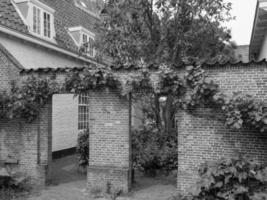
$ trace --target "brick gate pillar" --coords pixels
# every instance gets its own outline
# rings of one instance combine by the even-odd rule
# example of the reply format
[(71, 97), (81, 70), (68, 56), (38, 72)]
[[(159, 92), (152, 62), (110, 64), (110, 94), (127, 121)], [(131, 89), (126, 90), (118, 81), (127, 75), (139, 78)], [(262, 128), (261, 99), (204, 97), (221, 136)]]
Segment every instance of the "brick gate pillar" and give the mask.
[(87, 172), (87, 180), (89, 192), (100, 187), (103, 189), (110, 183), (112, 188), (120, 189), (126, 194), (130, 188), (131, 155), (130, 134), (130, 101), (120, 97), (115, 92), (105, 91), (99, 92), (90, 92), (89, 97), (89, 129), (90, 133), (89, 140), (89, 166)]

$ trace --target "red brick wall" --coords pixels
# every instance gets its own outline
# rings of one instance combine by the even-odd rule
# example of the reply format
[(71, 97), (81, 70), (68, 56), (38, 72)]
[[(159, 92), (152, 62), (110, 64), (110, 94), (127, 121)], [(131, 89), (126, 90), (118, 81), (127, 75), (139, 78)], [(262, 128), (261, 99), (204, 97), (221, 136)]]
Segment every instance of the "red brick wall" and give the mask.
[[(184, 194), (190, 192), (190, 188), (197, 181), (198, 175), (198, 169), (200, 165), (206, 161), (212, 161), (224, 157), (231, 156), (237, 153), (241, 153), (246, 154), (253, 158), (257, 159), (262, 162), (267, 164), (267, 135), (252, 130), (234, 131), (225, 127), (224, 122), (220, 116), (220, 112), (207, 109), (199, 109), (192, 115), (182, 111), (177, 114), (178, 130), (178, 174), (177, 183), (178, 191)], [(208, 77), (218, 83), (219, 83), (221, 90), (230, 95), (234, 92), (240, 91), (244, 94), (248, 94), (252, 95), (259, 100), (265, 101), (267, 97), (267, 68), (265, 63), (261, 65), (237, 66), (215, 67), (207, 69)]]

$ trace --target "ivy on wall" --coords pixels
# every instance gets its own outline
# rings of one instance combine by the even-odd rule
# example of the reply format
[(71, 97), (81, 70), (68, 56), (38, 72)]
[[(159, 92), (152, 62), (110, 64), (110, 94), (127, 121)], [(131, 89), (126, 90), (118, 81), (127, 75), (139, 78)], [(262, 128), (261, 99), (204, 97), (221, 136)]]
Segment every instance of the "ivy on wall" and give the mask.
[[(172, 95), (179, 102), (178, 106), (186, 110), (191, 111), (200, 106), (213, 107), (219, 108), (224, 116), (226, 125), (235, 129), (240, 129), (245, 127), (249, 127), (263, 132), (267, 132), (267, 112), (264, 106), (263, 102), (257, 102), (250, 96), (236, 93), (230, 98), (223, 94), (219, 89), (219, 85), (212, 81), (208, 81), (204, 70), (199, 66), (195, 67), (191, 66), (187, 67), (186, 74), (182, 76), (176, 70), (163, 66), (157, 71), (152, 73), (147, 69), (142, 69), (126, 75), (122, 79), (118, 74), (107, 68), (86, 68), (81, 71), (70, 71), (66, 76), (64, 83), (61, 85), (55, 80), (51, 78), (42, 78), (31, 76), (20, 84), (11, 84), (11, 92), (0, 92), (0, 118), (5, 119), (23, 118), (27, 122), (32, 122), (39, 114), (42, 107), (46, 104), (53, 94), (66, 92), (77, 94), (85, 93), (91, 90), (102, 90), (106, 88), (119, 91), (121, 96), (125, 96), (129, 94), (142, 91), (147, 92), (148, 90), (160, 96)], [(152, 78), (155, 73), (158, 78)]]
[(9, 93), (5, 92), (5, 91), (0, 93), (0, 117), (3, 119), (13, 119), (20, 118), (24, 119), (28, 123), (32, 122), (39, 114), (41, 109), (48, 101), (50, 97), (54, 94), (59, 92), (59, 86), (57, 82), (49, 78), (38, 78), (34, 76), (30, 76), (20, 85), (13, 83), (11, 85), (11, 89)]
[(189, 69), (187, 79), (190, 84), (193, 88), (193, 92), (191, 94), (188, 102), (186, 102), (186, 106), (191, 110), (201, 105), (214, 108), (219, 108), (222, 114), (224, 115), (225, 123), (230, 128), (238, 130), (244, 128), (249, 128), (257, 130), (261, 132), (267, 132), (267, 111), (265, 108), (264, 102), (257, 101), (250, 95), (245, 95), (239, 92), (233, 93), (232, 97), (227, 97), (224, 93), (219, 90), (219, 85), (211, 81), (207, 81), (203, 71), (199, 68), (194, 69)]

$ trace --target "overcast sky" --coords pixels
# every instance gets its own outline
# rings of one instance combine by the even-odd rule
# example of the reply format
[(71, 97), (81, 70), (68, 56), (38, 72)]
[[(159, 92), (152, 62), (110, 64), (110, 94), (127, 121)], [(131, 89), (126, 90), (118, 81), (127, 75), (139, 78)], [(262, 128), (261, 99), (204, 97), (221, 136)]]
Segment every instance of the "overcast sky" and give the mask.
[(233, 3), (232, 16), (236, 16), (236, 20), (231, 21), (227, 26), (232, 29), (232, 39), (237, 42), (238, 46), (239, 45), (249, 44), (250, 42), (251, 33), (253, 25), (255, 11), (256, 5), (257, 0), (227, 0)]

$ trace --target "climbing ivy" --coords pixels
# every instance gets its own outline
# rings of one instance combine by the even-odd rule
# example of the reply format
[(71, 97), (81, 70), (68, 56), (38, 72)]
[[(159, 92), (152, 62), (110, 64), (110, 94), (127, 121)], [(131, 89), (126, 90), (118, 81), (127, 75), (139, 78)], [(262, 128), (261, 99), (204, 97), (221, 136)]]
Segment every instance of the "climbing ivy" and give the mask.
[(170, 94), (179, 98), (186, 93), (186, 87), (184, 79), (180, 77), (178, 71), (173, 70), (166, 67), (164, 67), (159, 70), (159, 78), (158, 87), (156, 91), (155, 92), (161, 95), (166, 95)]
[(105, 88), (116, 89), (120, 88), (121, 83), (120, 82), (118, 78), (108, 69), (100, 67), (96, 67), (98, 68), (86, 68), (81, 71), (72, 71), (67, 74), (65, 81), (65, 87), (67, 92), (69, 92), (77, 94), (85, 93), (89, 91), (90, 90), (101, 90)]
[(201, 73), (198, 72), (202, 71), (197, 67), (195, 72), (194, 69), (189, 69), (188, 76), (191, 86), (194, 86), (189, 99), (186, 103), (186, 108), (192, 111), (193, 110), (201, 105), (207, 107), (213, 108), (220, 109), (222, 114), (224, 115), (225, 123), (230, 128), (238, 130), (244, 128), (249, 128), (258, 130), (262, 132), (267, 132), (267, 112), (264, 105), (264, 102), (257, 101), (250, 95), (243, 95), (239, 92), (237, 93), (233, 93), (232, 97), (229, 97), (219, 90), (219, 85), (212, 81), (207, 81), (205, 76)]
[(163, 96), (172, 95), (178, 102), (177, 106), (192, 112), (199, 106), (212, 107), (220, 110), (224, 116), (226, 125), (235, 129), (240, 129), (246, 127), (252, 128), (263, 132), (267, 132), (267, 112), (264, 108), (263, 102), (255, 101), (252, 96), (244, 95), (240, 93), (236, 93), (230, 98), (221, 92), (218, 85), (213, 81), (208, 81), (204, 70), (199, 66), (195, 67), (193, 66), (187, 67), (186, 74), (182, 77), (178, 71), (162, 65), (155, 73), (145, 68), (132, 72), (126, 73), (120, 76), (109, 68), (104, 68), (100, 67), (94, 68), (85, 68), (82, 70), (72, 70), (67, 73), (65, 80), (61, 86), (53, 78), (42, 78), (34, 76), (30, 76), (19, 84), (11, 83), (11, 92), (0, 91), (0, 119), (6, 119), (23, 118), (27, 122), (32, 122), (39, 114), (41, 109), (48, 101), (53, 94), (65, 92), (77, 94), (85, 93), (91, 90), (101, 90), (108, 88), (112, 90), (117, 90), (123, 97), (131, 93), (151, 92), (159, 96)]
[(9, 93), (4, 91), (0, 93), (0, 117), (3, 119), (11, 119), (20, 118), (24, 119), (28, 123), (33, 121), (39, 114), (41, 109), (47, 102), (51, 96), (55, 93), (59, 92), (59, 85), (53, 80), (49, 78), (38, 78), (34, 76), (30, 76), (24, 81), (20, 85), (13, 83), (11, 85), (11, 89)]

